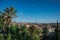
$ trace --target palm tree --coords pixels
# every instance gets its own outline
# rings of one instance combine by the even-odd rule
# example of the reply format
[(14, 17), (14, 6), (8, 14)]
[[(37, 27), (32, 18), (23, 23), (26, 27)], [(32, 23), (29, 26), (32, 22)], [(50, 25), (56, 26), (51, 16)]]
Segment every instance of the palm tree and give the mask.
[(12, 18), (16, 17), (16, 13), (15, 15), (16, 11), (13, 7), (9, 7), (11, 8), (6, 8), (2, 11), (4, 12), (0, 11), (0, 24), (2, 20), (3, 27), (5, 27), (5, 23), (6, 24), (10, 25), (12, 20)]
[(12, 21), (12, 18), (16, 17), (16, 13), (15, 15), (16, 11), (13, 7), (9, 7), (11, 8), (5, 8), (4, 11), (4, 16), (5, 28), (7, 32), (7, 35), (11, 34), (10, 33), (10, 28), (9, 28)]
[[(2, 23), (2, 28), (4, 31), (3, 32), (5, 37), (5, 32), (7, 32), (7, 36), (9, 36), (9, 31), (10, 33), (9, 29), (12, 19), (12, 18), (16, 17), (16, 13), (15, 15), (16, 11), (13, 7), (9, 7), (11, 8), (6, 8), (2, 11), (0, 11), (0, 26)], [(5, 39), (5, 38), (4, 37), (4, 39)]]
[(6, 8), (4, 9), (4, 13), (5, 19), (4, 19), (9, 26), (11, 22), (13, 17), (16, 17), (16, 13), (15, 15), (16, 11), (13, 7), (9, 7), (11, 8)]

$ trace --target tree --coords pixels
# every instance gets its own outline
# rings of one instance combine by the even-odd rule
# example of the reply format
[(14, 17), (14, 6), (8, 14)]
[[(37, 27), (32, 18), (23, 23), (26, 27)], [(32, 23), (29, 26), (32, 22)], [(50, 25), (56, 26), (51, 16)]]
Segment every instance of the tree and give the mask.
[[(16, 10), (12, 7), (8, 8), (6, 8), (2, 11), (0, 11), (0, 29), (1, 27), (3, 31), (4, 30), (3, 32), (4, 36), (4, 40), (6, 36), (9, 36), (6, 38), (10, 37), (10, 28), (9, 28), (13, 17), (14, 18), (16, 16), (15, 12), (16, 14)], [(5, 37), (5, 32), (7, 34)], [(6, 40), (8, 40), (7, 38)]]
[(28, 29), (30, 29), (29, 33), (30, 31), (30, 40), (40, 40), (39, 36), (40, 32), (38, 30), (35, 26), (32, 26)]
[(4, 9), (4, 13), (5, 19), (4, 19), (9, 26), (10, 22), (11, 24), (12, 18), (16, 17), (16, 13), (15, 15), (16, 11), (13, 7), (9, 7), (11, 8), (6, 8)]
[(48, 40), (48, 31), (47, 24), (43, 29), (43, 40)]
[(28, 28), (25, 26), (18, 26), (17, 24), (15, 25), (11, 24), (12, 20), (12, 17), (13, 19), (16, 15), (15, 12), (16, 14), (16, 10), (12, 7), (8, 8), (7, 8), (0, 12), (1, 15), (0, 16), (1, 20), (0, 18), (0, 28), (3, 30), (1, 34), (0, 32), (0, 39), (3, 40), (40, 40), (39, 35), (40, 32), (38, 30), (35, 26), (30, 26), (32, 27)]
[(57, 26), (55, 30), (55, 36), (56, 36), (55, 40), (60, 40), (60, 29), (58, 25), (58, 19), (57, 21)]

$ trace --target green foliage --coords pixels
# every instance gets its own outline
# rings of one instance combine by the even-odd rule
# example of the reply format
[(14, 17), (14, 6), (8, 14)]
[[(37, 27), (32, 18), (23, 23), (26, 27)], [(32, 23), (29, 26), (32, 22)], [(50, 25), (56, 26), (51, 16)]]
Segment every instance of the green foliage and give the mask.
[(4, 36), (1, 32), (0, 35), (0, 40), (4, 40)]
[(43, 28), (43, 40), (47, 40), (48, 34), (48, 30), (47, 26)]
[(30, 29), (31, 39), (32, 40), (40, 40), (39, 35), (40, 32), (38, 30), (35, 26), (33, 26), (28, 29)]
[(60, 28), (57, 28), (55, 29), (56, 39), (60, 40)]
[(0, 18), (0, 26), (1, 30), (0, 31), (2, 30), (2, 32), (0, 34), (0, 40), (40, 40), (39, 35), (40, 32), (38, 30), (35, 26), (33, 26), (29, 28), (28, 28), (25, 26), (21, 26), (10, 24), (12, 19), (13, 18), (17, 15), (15, 15), (16, 12), (14, 8), (12, 7), (4, 9), (2, 12), (0, 12), (1, 13)]

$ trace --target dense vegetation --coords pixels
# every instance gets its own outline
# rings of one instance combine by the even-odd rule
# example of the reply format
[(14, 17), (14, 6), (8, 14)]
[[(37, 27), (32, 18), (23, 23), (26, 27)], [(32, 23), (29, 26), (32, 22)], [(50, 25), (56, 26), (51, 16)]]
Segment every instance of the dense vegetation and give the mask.
[[(43, 31), (38, 30), (35, 26), (32, 26), (28, 28), (25, 26), (13, 25), (12, 23), (12, 19), (17, 16), (16, 15), (15, 13), (18, 12), (12, 7), (9, 8), (6, 8), (2, 11), (0, 11), (0, 40), (49, 40), (46, 38), (49, 38), (48, 30), (47, 25), (44, 29), (43, 27)], [(53, 40), (57, 40), (56, 39), (60, 40), (60, 29), (56, 28), (55, 33), (56, 33), (55, 36), (57, 36), (53, 38), (57, 38)], [(42, 33), (41, 37), (40, 34), (40, 33)]]
[(12, 18), (16, 17), (16, 13), (15, 15), (16, 11), (13, 7), (9, 7), (11, 8), (7, 8), (2, 11), (4, 12), (0, 11), (0, 40), (40, 40), (39, 36), (39, 32), (37, 28), (32, 26), (28, 28), (26, 26), (22, 26), (14, 25), (12, 23)]

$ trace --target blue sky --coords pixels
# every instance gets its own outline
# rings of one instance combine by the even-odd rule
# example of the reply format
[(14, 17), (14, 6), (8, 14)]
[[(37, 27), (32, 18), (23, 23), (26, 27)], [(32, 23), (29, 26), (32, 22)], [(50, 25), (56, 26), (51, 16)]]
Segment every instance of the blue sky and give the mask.
[(36, 22), (34, 21), (41, 23), (47, 23), (56, 22), (56, 20), (59, 20), (60, 23), (60, 0), (0, 0), (0, 10), (1, 10), (7, 7), (13, 6), (17, 11), (17, 13), (16, 13), (18, 17), (13, 19), (13, 21), (20, 22)]

